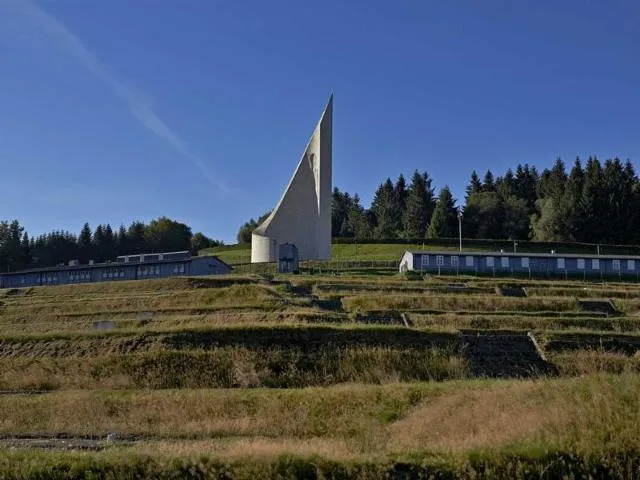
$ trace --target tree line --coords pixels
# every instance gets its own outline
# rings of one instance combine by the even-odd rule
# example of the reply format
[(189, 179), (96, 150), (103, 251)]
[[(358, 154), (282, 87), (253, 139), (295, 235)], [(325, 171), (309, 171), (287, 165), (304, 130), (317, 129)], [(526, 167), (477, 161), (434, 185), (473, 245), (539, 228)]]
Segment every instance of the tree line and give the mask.
[(29, 268), (49, 267), (67, 263), (72, 260), (77, 260), (82, 264), (87, 264), (91, 260), (97, 263), (112, 260), (121, 255), (175, 251), (189, 251), (196, 253), (202, 249), (221, 245), (222, 242), (209, 238), (201, 233), (192, 234), (191, 227), (165, 217), (161, 217), (146, 224), (139, 221), (132, 222), (128, 228), (122, 224), (116, 232), (109, 224), (99, 224), (92, 230), (89, 223), (85, 223), (77, 235), (69, 232), (58, 230), (34, 237), (30, 237), (18, 220), (8, 221), (0, 221), (0, 272), (14, 271)]
[[(557, 159), (552, 168), (541, 171), (528, 164), (518, 164), (514, 171), (509, 168), (503, 175), (495, 176), (490, 169), (481, 177), (475, 170), (471, 173), (464, 200), (460, 202), (454, 198), (448, 186), (441, 188), (437, 195), (431, 178), (427, 172), (415, 171), (408, 183), (402, 173), (394, 183), (389, 177), (378, 186), (369, 209), (362, 206), (359, 195), (334, 188), (332, 200), (332, 236), (361, 239), (397, 239), (450, 238), (458, 236), (458, 212), (462, 213), (461, 225), (463, 238), (565, 242), (573, 241), (591, 243), (628, 244), (640, 243), (640, 183), (631, 161), (623, 162), (617, 158), (607, 160), (603, 163), (595, 157), (589, 157), (585, 163), (577, 157), (569, 171), (561, 159)], [(267, 214), (256, 221), (252, 219), (243, 225), (238, 233), (238, 242), (250, 242), (252, 231)]]

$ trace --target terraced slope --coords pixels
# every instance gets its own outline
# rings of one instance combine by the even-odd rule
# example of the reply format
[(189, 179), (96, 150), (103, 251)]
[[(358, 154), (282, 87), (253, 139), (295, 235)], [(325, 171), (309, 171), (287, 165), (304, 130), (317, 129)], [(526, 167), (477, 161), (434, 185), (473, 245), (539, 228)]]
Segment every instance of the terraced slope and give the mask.
[[(640, 450), (640, 435), (629, 425), (638, 423), (640, 375), (640, 286), (633, 284), (586, 284), (579, 282), (524, 282), (456, 277), (411, 281), (395, 276), (342, 275), (276, 277), (245, 275), (193, 279), (187, 278), (24, 289), (0, 290), (0, 476), (48, 476), (87, 470), (123, 478), (139, 475), (178, 476), (187, 471), (218, 478), (223, 471), (235, 478), (320, 476), (371, 478), (430, 471), (441, 475), (523, 477), (523, 472), (552, 471), (573, 476), (599, 468), (612, 479), (636, 471), (635, 452)], [(616, 312), (584, 308), (585, 302), (610, 301)], [(521, 289), (527, 296), (504, 295), (507, 289)], [(546, 454), (531, 456), (542, 444)]]

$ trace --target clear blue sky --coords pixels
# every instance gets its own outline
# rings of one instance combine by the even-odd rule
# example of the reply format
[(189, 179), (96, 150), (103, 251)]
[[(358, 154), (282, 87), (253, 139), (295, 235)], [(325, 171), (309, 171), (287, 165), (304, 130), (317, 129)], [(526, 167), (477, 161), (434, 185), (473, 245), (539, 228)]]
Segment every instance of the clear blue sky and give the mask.
[(33, 235), (58, 228), (78, 231), (84, 222), (121, 224), (168, 215), (212, 236), (232, 243), (239, 224), (273, 207), (286, 185), (330, 93), (334, 92), (334, 186), (360, 194), (367, 206), (375, 188), (386, 176), (409, 175), (415, 169), (428, 170), (438, 188), (448, 183), (460, 199), (472, 169), (500, 173), (522, 161), (548, 168), (558, 155), (570, 164), (576, 155), (640, 159), (640, 2), (633, 0), (374, 1), (226, 0), (0, 0), (0, 219), (18, 218)]

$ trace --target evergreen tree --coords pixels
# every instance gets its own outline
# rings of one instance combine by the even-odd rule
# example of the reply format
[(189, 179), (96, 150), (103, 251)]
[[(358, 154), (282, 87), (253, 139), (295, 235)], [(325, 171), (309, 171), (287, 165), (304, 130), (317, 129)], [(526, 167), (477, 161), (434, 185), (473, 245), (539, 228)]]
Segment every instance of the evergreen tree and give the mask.
[(394, 215), (396, 224), (395, 229), (401, 236), (404, 231), (404, 216), (406, 209), (406, 205), (408, 193), (406, 181), (402, 173), (400, 174), (394, 188), (394, 197), (395, 203), (394, 207), (395, 211)]
[(24, 232), (24, 228), (20, 224), (18, 220), (14, 220), (9, 224), (8, 241), (5, 245), (5, 250), (7, 257), (9, 270), (15, 271), (24, 268), (22, 261), (22, 237)]
[(491, 170), (487, 170), (483, 180), (483, 191), (486, 192), (495, 192), (496, 190), (496, 184), (495, 186), (494, 176)]
[(371, 208), (374, 215), (376, 224), (374, 230), (374, 237), (380, 239), (387, 239), (394, 238), (396, 234), (395, 228), (397, 224), (396, 221), (394, 185), (388, 177), (385, 182), (379, 186), (374, 196)]
[(564, 218), (564, 225), (563, 230), (567, 239), (574, 240), (579, 237), (579, 231), (577, 231), (577, 226), (579, 222), (580, 210), (580, 201), (584, 187), (585, 175), (580, 159), (576, 158), (568, 178), (562, 203), (563, 208), (561, 212)]
[(542, 174), (538, 186), (538, 196), (541, 198), (552, 198), (556, 201), (554, 203), (558, 204), (560, 199), (563, 195), (565, 186), (568, 179), (565, 169), (564, 163), (561, 158), (557, 158), (551, 170), (545, 169)]
[(536, 188), (539, 180), (535, 168), (531, 169), (528, 164), (518, 164), (515, 175), (514, 182), (514, 194), (519, 198), (525, 201), (527, 211), (529, 215), (534, 213), (537, 199), (537, 192)]
[(92, 237), (92, 250), (94, 258), (92, 259), (96, 262), (102, 262), (106, 260), (105, 243), (105, 235), (103, 226), (99, 224), (96, 228), (94, 233)]
[(126, 228), (122, 223), (119, 228), (118, 233), (116, 239), (116, 253), (118, 256), (122, 255), (126, 255), (130, 254)]
[(35, 238), (30, 238), (30, 251), (32, 256), (32, 260), (31, 267), (38, 267), (43, 265), (40, 257), (42, 249), (44, 236), (41, 235)]
[(405, 237), (415, 239), (424, 238), (435, 206), (434, 192), (431, 186), (431, 180), (426, 172), (421, 174), (416, 170), (413, 175), (410, 187), (409, 187), (404, 218), (404, 229)]
[(347, 191), (342, 194), (342, 200), (343, 212), (341, 216), (341, 220), (339, 228), (337, 232), (337, 237), (347, 237), (345, 238), (353, 237), (353, 232), (349, 229), (348, 214), (350, 209), (353, 201), (351, 197)]
[[(134, 254), (140, 254), (148, 252), (149, 250), (147, 246), (144, 234), (146, 228), (144, 223), (139, 221), (135, 221), (128, 227), (127, 234), (127, 243), (129, 247), (129, 253), (133, 255)], [(250, 232), (249, 234), (249, 242), (250, 240)]]
[(597, 243), (601, 242), (605, 235), (603, 220), (607, 213), (605, 206), (604, 189), (602, 188), (604, 183), (602, 166), (597, 158), (593, 157), (589, 157), (585, 166), (583, 189), (577, 207), (578, 212), (575, 218), (575, 230), (578, 234), (575, 240), (593, 243)]
[(105, 260), (115, 260), (116, 254), (116, 237), (110, 224), (105, 224), (104, 229), (103, 255)]
[(31, 241), (30, 241), (28, 233), (25, 231), (22, 238), (21, 243), (21, 258), (22, 268), (28, 268), (32, 263)]
[(355, 239), (360, 240), (370, 239), (371, 235), (371, 228), (369, 224), (365, 210), (360, 204), (360, 197), (356, 194), (353, 199), (349, 208), (348, 217), (349, 230), (353, 233)]
[(66, 264), (70, 260), (77, 259), (78, 252), (77, 237), (66, 231), (54, 231), (47, 234), (39, 236), (33, 243), (33, 247), (30, 248), (33, 258), (33, 266), (44, 267), (62, 265)]
[(454, 237), (457, 230), (457, 209), (455, 205), (455, 201), (448, 186), (445, 186), (440, 192), (427, 232), (427, 238), (450, 238)]
[(471, 176), (470, 183), (466, 188), (465, 203), (471, 195), (475, 193), (479, 193), (483, 190), (483, 186), (477, 173), (476, 170), (473, 170)]
[(514, 175), (511, 169), (508, 169), (504, 176), (497, 179), (496, 184), (496, 190), (499, 195), (503, 200), (510, 196), (515, 195), (516, 191), (516, 184)]
[(22, 253), (21, 242), (24, 229), (16, 219), (10, 222), (4, 221), (0, 221), (0, 271), (2, 272), (19, 270), (22, 266)]
[(86, 264), (89, 260), (93, 258), (93, 253), (92, 249), (93, 245), (92, 240), (92, 233), (90, 228), (89, 223), (85, 223), (78, 237), (78, 259), (82, 264)]
[(332, 226), (332, 237), (343, 237), (345, 232), (347, 216), (347, 212), (349, 208), (350, 199), (348, 193), (343, 193), (335, 186), (332, 196), (332, 218), (331, 222)]
[(627, 212), (627, 219), (624, 239), (624, 243), (636, 243), (640, 242), (640, 184), (633, 165), (631, 161), (627, 160), (624, 167), (625, 181), (625, 188), (629, 193), (630, 197), (628, 201), (629, 205)]
[(626, 176), (625, 167), (618, 158), (614, 158), (605, 162), (603, 174), (606, 203), (605, 207), (608, 214), (605, 220), (605, 232), (604, 241), (608, 243), (623, 243), (628, 241), (627, 236), (630, 208), (632, 208), (633, 190), (633, 181)]

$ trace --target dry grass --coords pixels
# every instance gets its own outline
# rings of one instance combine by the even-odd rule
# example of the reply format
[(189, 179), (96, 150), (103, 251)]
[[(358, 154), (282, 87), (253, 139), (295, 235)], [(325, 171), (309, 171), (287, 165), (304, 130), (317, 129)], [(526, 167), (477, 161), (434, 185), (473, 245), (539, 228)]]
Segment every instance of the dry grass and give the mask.
[(257, 436), (248, 438), (230, 438), (194, 441), (144, 441), (136, 444), (135, 451), (140, 454), (167, 457), (198, 457), (205, 455), (228, 461), (244, 460), (250, 458), (269, 460), (285, 455), (293, 455), (302, 457), (319, 456), (336, 461), (345, 461), (362, 460), (367, 457), (358, 446), (346, 439), (321, 437), (301, 438), (282, 437), (274, 438)]
[(0, 332), (5, 335), (20, 334), (78, 333), (96, 331), (95, 323), (104, 320), (115, 322), (117, 330), (142, 332), (146, 331), (165, 332), (188, 329), (196, 329), (218, 327), (260, 325), (287, 326), (324, 323), (331, 324), (349, 322), (350, 318), (346, 313), (320, 311), (316, 308), (290, 305), (276, 310), (254, 309), (249, 307), (232, 309), (224, 307), (211, 311), (203, 308), (201, 312), (162, 311), (151, 312), (150, 318), (134, 313), (119, 312), (99, 313), (84, 315), (56, 315), (40, 314), (32, 316), (14, 315), (0, 315)]
[(272, 288), (267, 286), (250, 284), (211, 289), (198, 289), (160, 294), (130, 295), (124, 294), (93, 297), (79, 295), (73, 298), (33, 300), (29, 297), (22, 297), (20, 301), (14, 301), (5, 305), (3, 309), (3, 315), (17, 315), (30, 317), (42, 314), (53, 315), (63, 315), (67, 314), (82, 315), (101, 313), (150, 311), (223, 308), (235, 307), (274, 308), (282, 305), (282, 296)]
[[(261, 450), (261, 455), (279, 455), (285, 452), (302, 453), (318, 448), (328, 455), (339, 454), (376, 456), (420, 452), (457, 453), (527, 444), (546, 445), (550, 448), (570, 448), (582, 452), (599, 452), (605, 443), (610, 448), (628, 449), (639, 444), (640, 404), (640, 377), (636, 375), (608, 376), (598, 375), (576, 379), (499, 382), (456, 382), (425, 385), (343, 386), (330, 388), (280, 391), (217, 390), (113, 393), (109, 392), (69, 392), (30, 397), (12, 395), (0, 397), (0, 432), (99, 434), (114, 431), (123, 434), (151, 435), (168, 439), (193, 439), (230, 438), (229, 443), (208, 442), (184, 444), (184, 453), (204, 453), (218, 449), (223, 456), (251, 456), (254, 447)], [(198, 452), (198, 444), (206, 450)]]
[(640, 373), (640, 354), (629, 356), (614, 352), (610, 352), (599, 350), (584, 350), (567, 353), (553, 353), (548, 356), (549, 361), (556, 365), (562, 375), (570, 376), (587, 375), (602, 373), (619, 374)]
[(408, 316), (415, 328), (444, 329), (454, 330), (467, 329), (509, 329), (543, 331), (562, 330), (616, 332), (640, 332), (640, 318), (632, 317), (616, 317), (594, 316), (590, 313), (557, 312), (553, 314), (549, 312), (536, 312), (523, 315), (521, 311), (508, 314), (501, 312), (488, 313), (472, 312), (467, 312), (432, 314), (412, 312)]
[(632, 299), (628, 298), (624, 299), (615, 299), (614, 303), (617, 308), (623, 312), (628, 315), (636, 315), (640, 314), (640, 299), (636, 298)]
[(342, 301), (345, 308), (351, 311), (387, 310), (391, 309), (404, 311), (411, 310), (426, 310), (455, 312), (460, 311), (486, 312), (505, 311), (570, 312), (579, 310), (577, 300), (564, 298), (518, 298), (481, 295), (457, 295), (453, 294), (445, 295), (435, 295), (411, 296), (407, 295), (385, 296), (364, 295), (353, 297), (345, 297)]
[(563, 296), (583, 298), (597, 298), (632, 299), (640, 297), (640, 289), (635, 286), (628, 286), (628, 288), (611, 287), (606, 285), (592, 286), (575, 285), (570, 287), (565, 287), (549, 286), (545, 287), (537, 286), (526, 286), (528, 296)]
[(415, 408), (403, 419), (390, 427), (394, 451), (418, 450), (455, 452), (502, 447), (526, 443), (532, 443), (576, 449), (585, 452), (599, 452), (604, 442), (626, 449), (640, 443), (640, 434), (636, 428), (640, 421), (640, 400), (637, 395), (640, 379), (637, 375), (593, 376), (579, 379), (543, 380), (504, 384), (488, 389), (459, 391), (424, 402)]
[[(286, 288), (288, 282), (306, 292), (314, 291), (324, 298), (339, 298), (345, 295), (342, 303), (351, 311), (395, 309), (414, 312), (416, 327), (435, 327), (448, 330), (468, 328), (578, 329), (612, 331), (636, 331), (640, 326), (640, 320), (632, 316), (640, 309), (639, 288), (632, 284), (592, 285), (574, 281), (545, 282), (517, 281), (536, 295), (528, 298), (505, 298), (491, 293), (496, 285), (504, 284), (505, 280), (464, 277), (433, 277), (427, 281), (411, 282), (398, 277), (312, 276), (282, 276), (280, 285), (275, 287), (256, 276), (231, 275), (207, 278), (180, 278), (34, 288), (1, 292), (3, 306), (0, 310), (0, 334), (30, 333), (90, 332), (94, 330), (94, 322), (100, 320), (114, 320), (119, 330), (146, 331), (164, 331), (212, 326), (257, 324), (292, 325), (307, 322), (345, 322), (350, 317), (344, 312), (334, 312), (315, 307), (310, 298)], [(627, 313), (626, 318), (600, 320), (592, 315), (576, 318), (580, 313), (575, 299), (567, 295), (578, 292), (583, 288), (617, 297), (615, 303)], [(461, 291), (452, 292), (447, 290), (452, 282), (461, 283), (488, 292), (483, 295)], [(150, 312), (154, 315), (151, 321), (140, 321), (137, 314)], [(439, 317), (420, 315), (420, 310), (445, 313)]]
[(445, 451), (464, 451), (481, 448), (495, 447), (517, 442), (538, 440), (541, 434), (550, 430), (560, 431), (567, 426), (569, 407), (566, 403), (550, 401), (545, 391), (549, 385), (543, 382), (523, 382), (519, 384), (503, 384), (490, 389), (462, 391), (439, 397), (430, 402), (426, 402), (415, 408), (403, 419), (390, 428), (393, 441), (393, 448), (399, 452), (418, 448), (426, 450)]
[(401, 416), (409, 407), (425, 396), (438, 394), (444, 388), (437, 386), (392, 384), (385, 386), (345, 386), (292, 390), (178, 390), (150, 392), (71, 391), (33, 396), (15, 395), (0, 396), (0, 433), (45, 433), (66, 432), (76, 434), (103, 434), (114, 431), (123, 434), (147, 435), (173, 438), (188, 437), (245, 436), (288, 437), (305, 438), (321, 436), (344, 438), (372, 433), (386, 423)]
[(342, 383), (346, 382), (385, 383), (396, 381), (419, 381), (464, 378), (468, 375), (466, 361), (452, 351), (436, 348), (410, 349), (383, 347), (360, 347), (337, 348), (327, 345), (317, 352), (303, 352), (294, 348), (270, 348), (256, 351), (240, 347), (224, 347), (209, 351), (160, 351), (137, 354), (90, 357), (80, 361), (74, 358), (10, 358), (0, 360), (0, 390), (31, 390), (90, 389), (103, 388), (116, 389), (148, 388), (152, 389), (173, 388), (217, 388), (296, 387)]
[(53, 298), (62, 298), (68, 296), (74, 297), (78, 295), (103, 295), (140, 292), (164, 292), (190, 289), (227, 287), (236, 284), (258, 284), (264, 282), (259, 276), (221, 275), (208, 277), (177, 277), (158, 279), (127, 281), (116, 281), (93, 283), (64, 285), (41, 287), (32, 287), (21, 289), (10, 289), (0, 290), (0, 295), (4, 294), (4, 299), (14, 299), (24, 297)]

